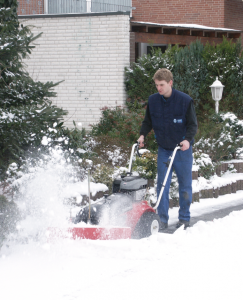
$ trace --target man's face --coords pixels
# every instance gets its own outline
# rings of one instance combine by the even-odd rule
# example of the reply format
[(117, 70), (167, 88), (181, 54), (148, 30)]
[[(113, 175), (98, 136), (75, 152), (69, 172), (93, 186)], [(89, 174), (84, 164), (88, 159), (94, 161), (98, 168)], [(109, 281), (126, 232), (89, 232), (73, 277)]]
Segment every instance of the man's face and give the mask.
[(173, 82), (171, 79), (168, 83), (164, 80), (160, 81), (156, 79), (155, 82), (156, 87), (160, 95), (163, 95), (165, 97), (170, 97), (172, 93), (172, 86)]

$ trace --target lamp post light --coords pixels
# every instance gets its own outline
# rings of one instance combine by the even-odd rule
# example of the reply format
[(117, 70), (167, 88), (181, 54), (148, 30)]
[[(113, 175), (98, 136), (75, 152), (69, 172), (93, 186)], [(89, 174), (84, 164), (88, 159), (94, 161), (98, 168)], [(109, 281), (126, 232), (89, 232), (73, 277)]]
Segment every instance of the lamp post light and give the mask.
[(224, 90), (224, 85), (222, 85), (222, 84), (218, 79), (218, 77), (216, 77), (216, 81), (214, 81), (214, 83), (209, 87), (211, 87), (212, 97), (215, 102), (215, 111), (218, 115), (219, 107), (219, 102), (222, 98), (223, 88)]

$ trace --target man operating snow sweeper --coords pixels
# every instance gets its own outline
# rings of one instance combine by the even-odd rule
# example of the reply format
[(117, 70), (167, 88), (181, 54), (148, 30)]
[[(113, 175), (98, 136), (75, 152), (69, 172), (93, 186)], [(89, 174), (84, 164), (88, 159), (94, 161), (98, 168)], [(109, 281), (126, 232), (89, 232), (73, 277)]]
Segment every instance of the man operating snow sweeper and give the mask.
[[(140, 147), (144, 147), (144, 138), (153, 128), (158, 145), (158, 150), (157, 169), (158, 173), (157, 190), (157, 196), (159, 196), (166, 172), (166, 164), (176, 146), (180, 145), (181, 149), (177, 151), (172, 165), (178, 178), (179, 188), (179, 220), (176, 226), (178, 228), (183, 225), (185, 229), (190, 226), (190, 207), (192, 200), (192, 164), (193, 160), (192, 153), (192, 145), (194, 141), (194, 137), (197, 131), (197, 120), (194, 106), (192, 98), (188, 95), (173, 88), (173, 75), (169, 70), (164, 68), (158, 70), (153, 77), (158, 93), (154, 94), (149, 97), (144, 120), (143, 120), (138, 141), (140, 143)], [(165, 230), (168, 226), (169, 192), (172, 174), (172, 168), (167, 179), (160, 203), (157, 209), (161, 222), (161, 231)]]

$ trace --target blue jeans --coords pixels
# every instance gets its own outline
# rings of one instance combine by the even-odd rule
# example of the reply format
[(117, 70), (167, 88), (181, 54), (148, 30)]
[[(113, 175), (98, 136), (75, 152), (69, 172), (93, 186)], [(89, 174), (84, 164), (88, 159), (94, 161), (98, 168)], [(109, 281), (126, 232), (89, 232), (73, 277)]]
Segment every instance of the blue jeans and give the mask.
[[(167, 223), (169, 218), (168, 212), (169, 208), (169, 192), (172, 175), (172, 169), (174, 169), (178, 178), (179, 188), (179, 220), (190, 221), (190, 207), (192, 200), (192, 164), (193, 160), (192, 155), (192, 146), (186, 151), (177, 150), (177, 152), (171, 169), (165, 187), (160, 203), (157, 210), (160, 218), (162, 222)], [(167, 171), (167, 167), (165, 163), (167, 162), (169, 157), (172, 155), (173, 151), (164, 149), (159, 147), (158, 151), (157, 168), (158, 172), (157, 191), (157, 197), (158, 197)]]

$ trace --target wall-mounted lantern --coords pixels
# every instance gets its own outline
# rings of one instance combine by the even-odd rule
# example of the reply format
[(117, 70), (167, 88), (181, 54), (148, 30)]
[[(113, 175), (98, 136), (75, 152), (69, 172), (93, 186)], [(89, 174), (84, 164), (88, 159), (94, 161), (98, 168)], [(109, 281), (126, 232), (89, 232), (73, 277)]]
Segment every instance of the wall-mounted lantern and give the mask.
[(212, 97), (215, 102), (215, 112), (218, 113), (219, 109), (219, 102), (222, 98), (222, 97), (224, 86), (218, 79), (218, 77), (216, 77), (216, 81), (214, 81), (214, 83), (209, 87), (211, 87)]

